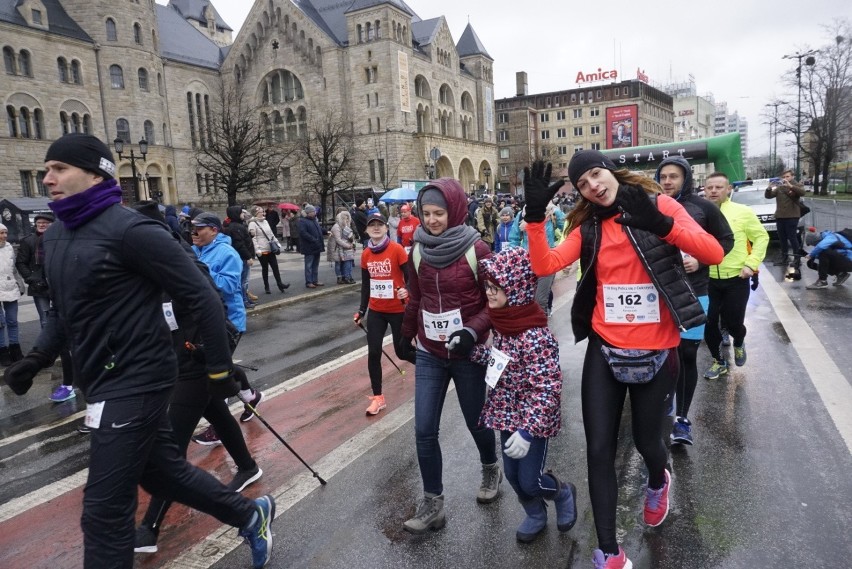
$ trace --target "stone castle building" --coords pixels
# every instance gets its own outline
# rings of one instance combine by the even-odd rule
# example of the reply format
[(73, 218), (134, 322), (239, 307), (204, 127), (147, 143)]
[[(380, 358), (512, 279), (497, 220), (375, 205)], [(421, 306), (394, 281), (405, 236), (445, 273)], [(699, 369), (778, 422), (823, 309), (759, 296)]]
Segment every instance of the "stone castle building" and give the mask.
[[(497, 157), (493, 95), (493, 61), (469, 24), (456, 44), (442, 15), (424, 21), (402, 0), (303, 0), (297, 3), (281, 0), (256, 1), (236, 38), (208, 0), (170, 0), (166, 7), (149, 0), (0, 0), (0, 41), (4, 62), (0, 94), (7, 123), (0, 133), (0, 198), (46, 195), (43, 185), (43, 157), (51, 141), (68, 132), (89, 132), (108, 142), (120, 137), (126, 145), (117, 167), (126, 203), (162, 194), (163, 203), (222, 203), (213, 177), (197, 166), (198, 149), (211, 142), (210, 121), (221, 86), (240, 85), (272, 144), (285, 143), (304, 135), (314, 121), (337, 115), (355, 136), (357, 150), (351, 183), (379, 190), (398, 187), (403, 180), (421, 180), (428, 175), (457, 177), (467, 190), (483, 184)], [(309, 199), (314, 188), (306, 187), (301, 164), (286, 163), (273, 187), (258, 188), (255, 195), (272, 195), (284, 199)], [(133, 178), (129, 151), (135, 153), (139, 196)], [(147, 141), (147, 154), (141, 159), (140, 139)]]

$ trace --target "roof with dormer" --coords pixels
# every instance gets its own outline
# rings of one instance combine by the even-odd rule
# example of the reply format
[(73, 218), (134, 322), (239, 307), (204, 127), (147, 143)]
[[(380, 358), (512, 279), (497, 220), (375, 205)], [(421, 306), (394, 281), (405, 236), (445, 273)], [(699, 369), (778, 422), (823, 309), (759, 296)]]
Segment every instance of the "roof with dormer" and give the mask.
[(159, 25), (160, 51), (162, 57), (174, 61), (218, 70), (223, 60), (226, 52), (217, 45), (202, 32), (188, 23), (180, 13), (172, 8), (156, 4), (157, 16)]
[(412, 22), (411, 30), (414, 41), (419, 45), (429, 45), (434, 41), (438, 33), (442, 21), (442, 17), (438, 17), (427, 20), (423, 20), (418, 22)]
[(473, 55), (481, 55), (493, 60), (486, 50), (470, 23), (468, 23), (456, 47), (459, 57), (465, 57)]
[[(67, 14), (58, 0), (41, 0), (47, 12), (47, 20), (49, 32), (55, 34), (94, 43), (93, 39)], [(25, 0), (0, 0), (0, 21), (26, 27), (30, 27), (26, 20), (22, 17), (17, 8)]]
[(346, 22), (346, 13), (351, 12), (385, 4), (389, 4), (403, 11), (411, 16), (413, 22), (419, 22), (421, 18), (402, 0), (289, 0), (296, 6), (320, 28), (340, 45), (348, 45), (348, 32)]
[(216, 26), (225, 30), (234, 31), (221, 17), (213, 4), (208, 0), (169, 0), (168, 6), (179, 13), (186, 19), (191, 19), (206, 24), (205, 10), (208, 4), (213, 11)]

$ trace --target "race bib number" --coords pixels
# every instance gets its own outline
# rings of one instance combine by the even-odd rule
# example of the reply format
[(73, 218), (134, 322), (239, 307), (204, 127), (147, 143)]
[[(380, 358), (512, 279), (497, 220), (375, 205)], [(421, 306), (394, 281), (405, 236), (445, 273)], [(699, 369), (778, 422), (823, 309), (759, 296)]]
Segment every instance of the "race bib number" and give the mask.
[(652, 283), (646, 284), (624, 285), (603, 285), (605, 312), (605, 322), (621, 324), (637, 324), (660, 323), (660, 307), (658, 291)]
[(392, 280), (386, 280), (370, 279), (370, 297), (377, 299), (394, 299), (394, 288)]
[(174, 312), (172, 302), (167, 302), (162, 304), (162, 306), (164, 317), (171, 331), (175, 331), (179, 328)]
[(88, 428), (97, 429), (100, 427), (101, 419), (105, 403), (104, 401), (100, 402), (87, 404), (86, 413), (84, 423)]
[(485, 380), (487, 385), (494, 388), (508, 365), (512, 360), (507, 354), (493, 347), (492, 346), (490, 353), (490, 357), (487, 368)]
[(463, 329), (463, 324), (460, 309), (457, 309), (440, 313), (433, 313), (423, 310), (422, 313), (424, 329), (427, 338), (436, 341), (447, 342), (451, 334), (455, 332)]

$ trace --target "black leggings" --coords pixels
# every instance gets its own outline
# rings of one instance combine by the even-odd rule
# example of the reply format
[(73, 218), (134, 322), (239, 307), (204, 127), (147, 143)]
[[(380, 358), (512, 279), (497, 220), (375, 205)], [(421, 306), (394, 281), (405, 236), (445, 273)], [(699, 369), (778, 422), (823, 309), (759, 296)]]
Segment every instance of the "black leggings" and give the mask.
[(662, 368), (652, 380), (645, 384), (624, 384), (616, 380), (600, 350), (601, 340), (593, 334), (589, 339), (582, 373), (581, 394), (583, 418), (587, 447), (587, 461), (590, 496), (599, 546), (606, 553), (617, 553), (618, 547), (616, 536), (616, 512), (618, 496), (618, 483), (615, 465), (620, 423), (626, 395), (630, 393), (633, 441), (648, 468), (650, 488), (661, 488), (665, 482), (664, 470), (667, 462), (667, 453), (661, 430), (664, 417), (668, 410), (678, 375), (679, 362), (675, 349), (671, 350)]
[(368, 369), (373, 395), (382, 395), (382, 369), (381, 362), (383, 341), (388, 325), (390, 325), (393, 339), (393, 345), (397, 358), (404, 359), (399, 347), (401, 335), (401, 330), (404, 313), (391, 313), (377, 312), (371, 310), (367, 320), (368, 362)]
[(700, 340), (694, 340), (682, 339), (678, 349), (680, 368), (676, 392), (677, 416), (687, 418), (697, 384), (697, 352), (700, 345)]
[(709, 303), (704, 339), (713, 358), (717, 360), (722, 360), (720, 346), (722, 339), (719, 323), (720, 319), (732, 338), (734, 346), (742, 347), (746, 333), (746, 328), (744, 324), (745, 313), (750, 292), (750, 279), (737, 277), (725, 279), (709, 279), (708, 291)]
[[(168, 410), (168, 415), (177, 444), (184, 458), (192, 435), (202, 415), (215, 429), (217, 434), (239, 469), (250, 470), (257, 466), (247, 447), (238, 423), (231, 414), (226, 402), (221, 399), (213, 399), (208, 395), (207, 376), (202, 376), (196, 379), (177, 381)], [(142, 523), (157, 533), (172, 502), (153, 495)]]
[(280, 275), (279, 268), (276, 256), (271, 253), (259, 255), (262, 272), (262, 280), (264, 285), (265, 291), (269, 291), (269, 283), (268, 276), (270, 265), (271, 267), (274, 278), (279, 288), (283, 285)]

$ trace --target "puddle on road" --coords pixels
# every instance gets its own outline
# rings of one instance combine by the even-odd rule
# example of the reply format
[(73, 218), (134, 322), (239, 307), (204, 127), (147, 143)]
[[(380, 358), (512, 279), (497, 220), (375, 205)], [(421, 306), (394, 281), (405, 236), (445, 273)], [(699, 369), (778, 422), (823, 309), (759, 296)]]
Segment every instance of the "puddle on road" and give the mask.
[(787, 344), (791, 344), (791, 341), (786, 331), (786, 330), (781, 322), (776, 321), (771, 324), (771, 328), (778, 338), (783, 342)]

